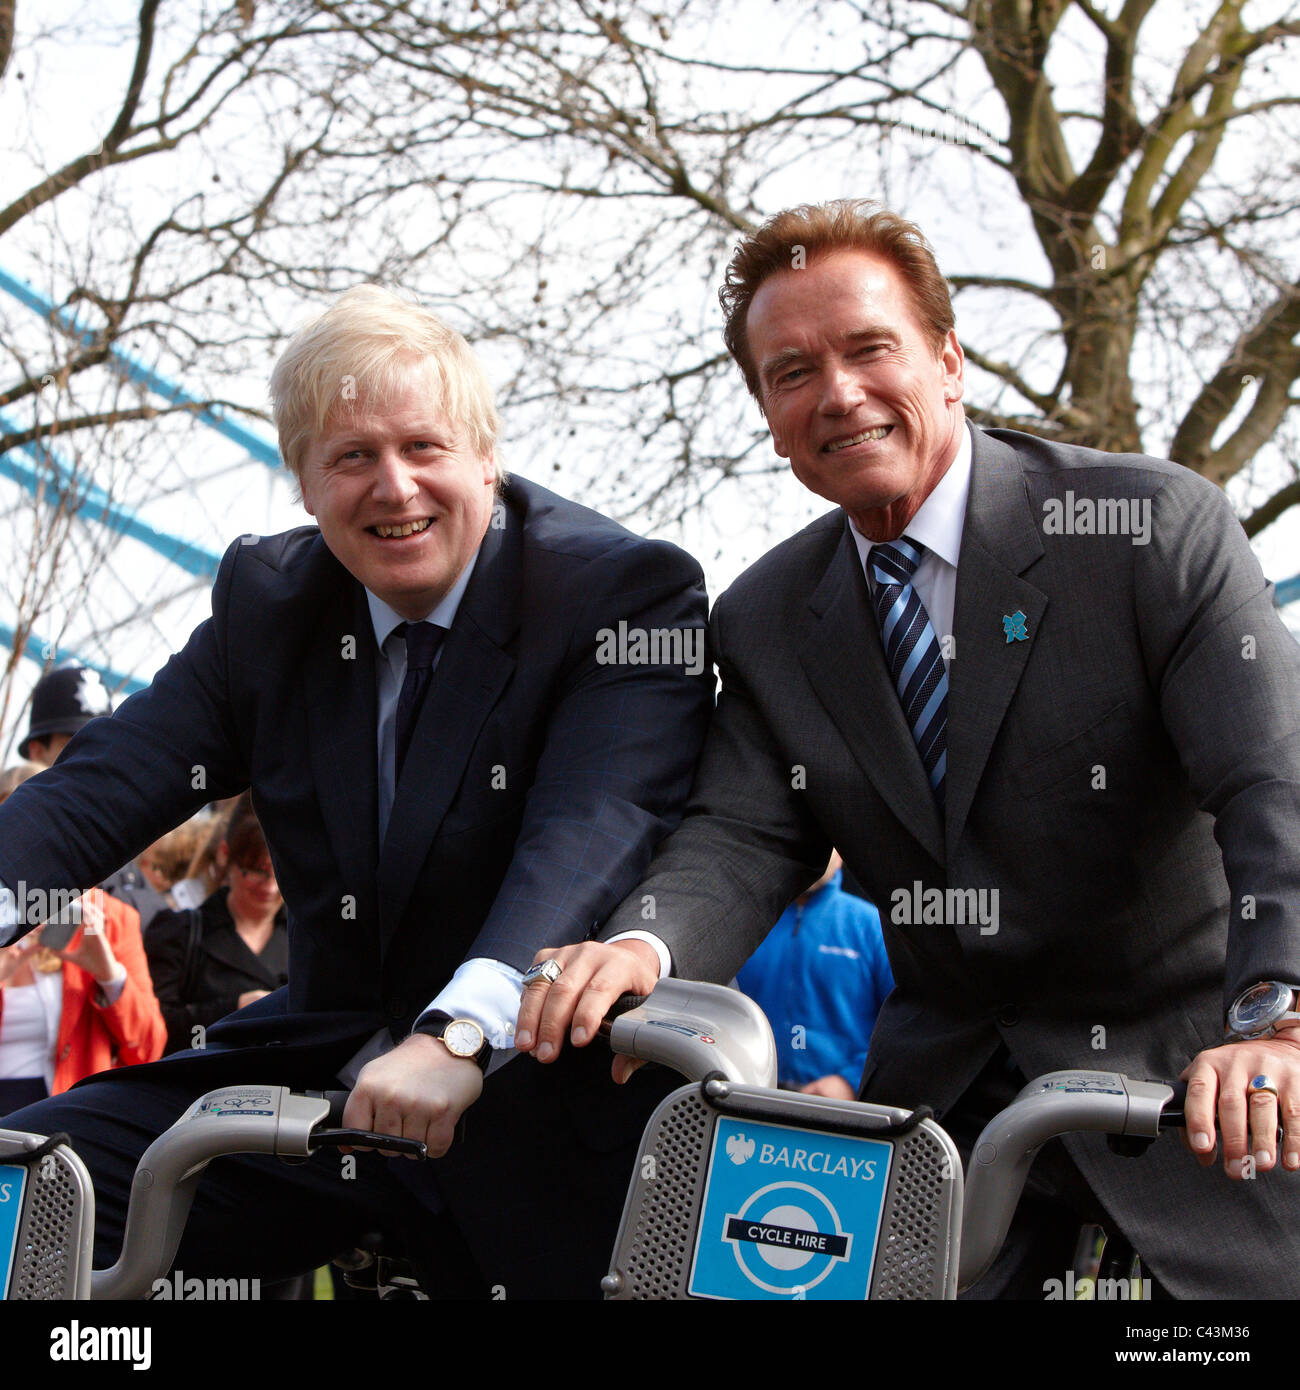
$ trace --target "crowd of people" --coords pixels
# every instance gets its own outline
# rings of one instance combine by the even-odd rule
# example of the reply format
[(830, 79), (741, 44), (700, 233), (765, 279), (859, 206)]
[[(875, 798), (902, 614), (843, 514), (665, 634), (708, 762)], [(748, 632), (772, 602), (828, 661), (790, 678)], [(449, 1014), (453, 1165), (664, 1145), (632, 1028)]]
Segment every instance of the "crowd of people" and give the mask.
[[(266, 842), (247, 792), (227, 802), (213, 805), (168, 832), (63, 912), (64, 920), (48, 922), (0, 951), (0, 1118), (23, 1105), (65, 1091), (84, 1078), (112, 1068), (150, 1061), (201, 1042), (205, 1026), (287, 983), (288, 951), (284, 909)], [(72, 737), (93, 718), (111, 714), (110, 698), (93, 669), (69, 665), (46, 674), (32, 693), (30, 729), (20, 745), (21, 760), (0, 772), (0, 804), (18, 787), (53, 763)]]

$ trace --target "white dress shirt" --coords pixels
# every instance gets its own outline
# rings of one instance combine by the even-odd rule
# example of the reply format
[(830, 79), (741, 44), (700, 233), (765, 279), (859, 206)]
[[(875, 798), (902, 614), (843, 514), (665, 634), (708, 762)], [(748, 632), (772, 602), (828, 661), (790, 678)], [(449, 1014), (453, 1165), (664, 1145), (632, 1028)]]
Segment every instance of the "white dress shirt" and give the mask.
[[(925, 548), (925, 553), (913, 577), (913, 584), (929, 617), (947, 667), (951, 645), (943, 640), (953, 632), (957, 565), (971, 478), (972, 446), (969, 428), (962, 428), (956, 456), (948, 469), (907, 526), (904, 535)], [(858, 551), (870, 591), (874, 597), (876, 587), (868, 554), (875, 543), (867, 540), (850, 521), (850, 530)]]

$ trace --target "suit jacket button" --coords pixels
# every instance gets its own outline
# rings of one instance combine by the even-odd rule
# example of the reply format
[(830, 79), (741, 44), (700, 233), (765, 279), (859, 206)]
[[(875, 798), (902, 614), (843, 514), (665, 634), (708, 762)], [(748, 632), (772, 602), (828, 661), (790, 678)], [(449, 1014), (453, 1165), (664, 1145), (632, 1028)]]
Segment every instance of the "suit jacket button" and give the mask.
[(1003, 1027), (1015, 1026), (1020, 1020), (1020, 1011), (1016, 1005), (1005, 1005), (998, 1010), (995, 1016), (997, 1023)]

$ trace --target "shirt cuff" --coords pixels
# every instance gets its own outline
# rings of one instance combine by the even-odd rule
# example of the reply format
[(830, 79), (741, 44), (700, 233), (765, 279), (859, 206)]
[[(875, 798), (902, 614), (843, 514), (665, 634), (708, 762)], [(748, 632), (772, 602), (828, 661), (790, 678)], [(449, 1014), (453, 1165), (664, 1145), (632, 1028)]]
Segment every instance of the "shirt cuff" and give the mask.
[(654, 948), (659, 959), (659, 979), (671, 977), (673, 971), (671, 955), (665, 943), (655, 935), (641, 930), (632, 930), (619, 933), (607, 939), (605, 945), (624, 940), (638, 940), (646, 942)]
[(97, 982), (94, 997), (94, 1001), (99, 1007), (104, 1008), (110, 1007), (117, 1003), (124, 991), (127, 980), (127, 973), (122, 963), (117, 961), (115, 975), (106, 982)]
[(435, 998), (416, 1022), (424, 1022), (434, 1011), (477, 1022), (494, 1051), (488, 1072), (495, 1070), (515, 1055), (514, 1031), (522, 999), (523, 977), (521, 972), (502, 962), (486, 958), (474, 958), (463, 963), (448, 984)]

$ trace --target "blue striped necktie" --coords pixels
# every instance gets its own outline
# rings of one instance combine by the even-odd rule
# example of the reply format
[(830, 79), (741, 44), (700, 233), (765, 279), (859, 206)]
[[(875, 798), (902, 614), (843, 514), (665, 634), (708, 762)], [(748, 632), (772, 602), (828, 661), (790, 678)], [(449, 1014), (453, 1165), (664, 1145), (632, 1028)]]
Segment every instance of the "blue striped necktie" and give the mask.
[(905, 536), (893, 542), (874, 545), (868, 553), (875, 583), (874, 604), (886, 662), (897, 690), (904, 715), (939, 807), (944, 805), (946, 765), (946, 735), (948, 704), (948, 679), (938, 640), (912, 580), (926, 549)]

